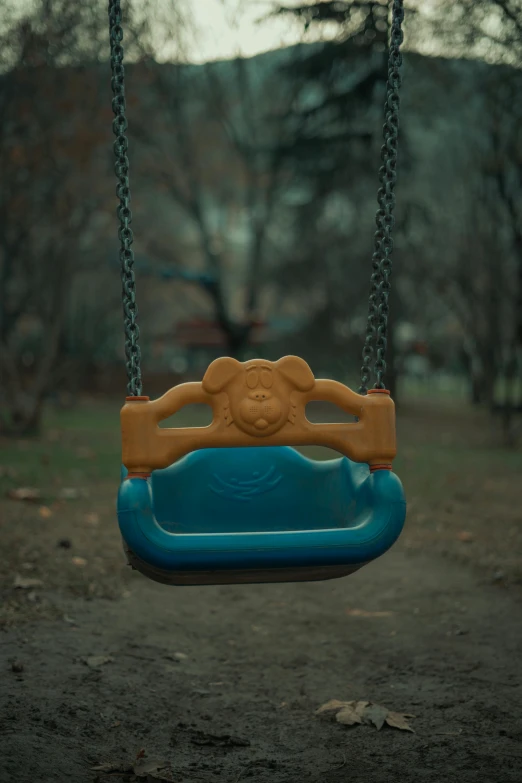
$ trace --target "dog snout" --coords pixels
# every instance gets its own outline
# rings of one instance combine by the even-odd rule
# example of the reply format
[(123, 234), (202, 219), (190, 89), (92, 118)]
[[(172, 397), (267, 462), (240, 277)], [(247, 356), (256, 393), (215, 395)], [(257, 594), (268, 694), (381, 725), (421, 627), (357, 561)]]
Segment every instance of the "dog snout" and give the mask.
[(248, 397), (253, 400), (260, 402), (265, 401), (271, 398), (272, 394), (268, 390), (264, 389), (260, 389), (258, 390), (254, 390), (248, 393)]

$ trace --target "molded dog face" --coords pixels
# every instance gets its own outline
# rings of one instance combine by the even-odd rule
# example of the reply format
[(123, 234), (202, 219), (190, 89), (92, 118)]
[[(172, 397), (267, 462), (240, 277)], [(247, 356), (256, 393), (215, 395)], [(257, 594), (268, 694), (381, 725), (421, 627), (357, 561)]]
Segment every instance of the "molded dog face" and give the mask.
[(283, 427), (286, 421), (295, 422), (295, 414), (290, 398), (291, 391), (309, 391), (314, 387), (315, 379), (307, 363), (298, 357), (287, 356), (274, 363), (263, 360), (253, 360), (243, 363), (228, 357), (215, 360), (209, 367), (202, 381), (203, 390), (210, 394), (225, 392), (228, 398), (228, 402), (223, 413), (226, 424), (234, 424), (247, 434), (261, 437), (273, 434)]

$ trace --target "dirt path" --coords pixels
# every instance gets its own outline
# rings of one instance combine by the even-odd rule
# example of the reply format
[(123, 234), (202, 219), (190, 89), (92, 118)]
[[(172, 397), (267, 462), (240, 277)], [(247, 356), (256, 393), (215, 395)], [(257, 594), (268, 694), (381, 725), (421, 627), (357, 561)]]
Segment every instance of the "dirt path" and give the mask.
[[(177, 783), (303, 782), (417, 783), (424, 780), (466, 783), (508, 783), (522, 780), (522, 734), (520, 665), (522, 648), (522, 605), (514, 593), (477, 583), (477, 577), (450, 561), (408, 553), (399, 545), (392, 553), (347, 580), (318, 584), (171, 589), (155, 585), (137, 575), (131, 580), (129, 597), (116, 601), (74, 599), (47, 594), (66, 619), (21, 626), (2, 633), (2, 693), (0, 775), (1, 783), (91, 783), (98, 778), (92, 767), (109, 761), (131, 763), (142, 748), (149, 758), (168, 760)], [(313, 716), (316, 708), (331, 698), (370, 700), (394, 710), (415, 714), (415, 734), (384, 728), (379, 732), (371, 726), (346, 727)], [(114, 660), (91, 668), (80, 659), (86, 656), (110, 656)], [(349, 610), (393, 614), (364, 617)], [(11, 660), (23, 663), (23, 672), (12, 672)], [(119, 775), (99, 775), (99, 781), (122, 780)]]

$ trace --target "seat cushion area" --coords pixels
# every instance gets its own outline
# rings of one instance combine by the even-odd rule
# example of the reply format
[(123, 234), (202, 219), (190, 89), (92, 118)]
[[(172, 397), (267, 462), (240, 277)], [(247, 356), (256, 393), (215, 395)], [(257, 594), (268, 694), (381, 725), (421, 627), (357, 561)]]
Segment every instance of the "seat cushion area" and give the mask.
[(171, 533), (266, 532), (342, 528), (349, 527), (360, 517), (369, 501), (364, 492), (358, 491), (369, 474), (369, 466), (354, 463), (345, 458), (326, 461), (309, 460), (291, 447), (258, 447), (199, 450), (164, 470), (155, 471), (152, 475), (153, 515), (160, 526)]

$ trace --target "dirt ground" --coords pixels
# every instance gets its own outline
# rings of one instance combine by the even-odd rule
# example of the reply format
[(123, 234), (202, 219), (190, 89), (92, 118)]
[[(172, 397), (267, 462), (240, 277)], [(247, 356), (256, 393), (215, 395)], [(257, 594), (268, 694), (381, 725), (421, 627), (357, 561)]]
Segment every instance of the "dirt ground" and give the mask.
[[(411, 502), (407, 526), (401, 541), (384, 557), (347, 579), (315, 584), (169, 588), (152, 583), (125, 567), (114, 512), (118, 451), (117, 418), (112, 407), (94, 412), (88, 405), (78, 411), (52, 416), (43, 439), (34, 442), (0, 443), (0, 514), (2, 537), (0, 640), (0, 781), (8, 783), (87, 783), (132, 780), (171, 780), (177, 783), (255, 782), (288, 783), (410, 783), (426, 780), (466, 783), (509, 783), (522, 780), (522, 731), (520, 662), (522, 658), (522, 522), (521, 455), (500, 450), (488, 425), (473, 414), (453, 410), (404, 412), (398, 425), (402, 454), (397, 466)], [(368, 701), (415, 717), (408, 720), (414, 732), (363, 724), (349, 727), (314, 712), (329, 699)], [(31, 502), (4, 497), (22, 487), (40, 490)]]

